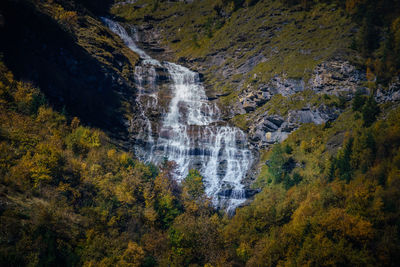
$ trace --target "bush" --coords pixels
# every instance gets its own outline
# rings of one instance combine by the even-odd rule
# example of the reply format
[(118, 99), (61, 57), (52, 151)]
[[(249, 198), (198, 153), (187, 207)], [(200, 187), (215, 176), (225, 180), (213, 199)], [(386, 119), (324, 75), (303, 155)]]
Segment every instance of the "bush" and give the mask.
[(91, 148), (99, 147), (100, 145), (100, 141), (99, 132), (94, 130), (91, 130), (82, 126), (77, 127), (72, 133), (67, 136), (66, 141), (67, 147), (72, 150), (75, 154), (86, 154), (89, 150)]

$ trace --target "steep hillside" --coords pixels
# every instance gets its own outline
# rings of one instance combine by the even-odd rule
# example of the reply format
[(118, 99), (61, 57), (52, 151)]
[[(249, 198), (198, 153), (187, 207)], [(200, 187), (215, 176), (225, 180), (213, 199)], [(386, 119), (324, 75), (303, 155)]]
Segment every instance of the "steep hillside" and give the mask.
[(60, 111), (79, 116), (85, 123), (105, 129), (117, 139), (127, 137), (125, 123), (136, 108), (132, 105), (135, 94), (135, 88), (133, 80), (133, 70), (138, 57), (104, 26), (100, 20), (92, 15), (85, 8), (68, 1), (55, 2), (51, 1), (7, 1), (0, 3), (0, 11), (2, 15), (2, 24), (0, 28), (2, 40), (0, 47), (4, 62), (21, 80), (30, 81), (39, 86), (53, 106)]

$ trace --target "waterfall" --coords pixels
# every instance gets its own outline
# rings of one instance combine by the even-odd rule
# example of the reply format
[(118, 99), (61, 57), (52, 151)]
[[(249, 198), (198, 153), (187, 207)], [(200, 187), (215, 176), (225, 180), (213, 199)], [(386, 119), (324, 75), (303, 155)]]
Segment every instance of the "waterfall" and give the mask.
[[(148, 162), (160, 163), (165, 157), (177, 163), (175, 178), (180, 181), (187, 176), (189, 169), (194, 168), (198, 169), (203, 176), (206, 194), (213, 198), (214, 206), (226, 208), (230, 213), (246, 200), (244, 186), (242, 182), (252, 162), (252, 156), (250, 151), (247, 147), (247, 137), (240, 129), (229, 126), (220, 119), (220, 112), (217, 106), (208, 100), (198, 74), (185, 67), (169, 62), (160, 62), (152, 58), (144, 51), (137, 47), (134, 40), (121, 25), (111, 20), (103, 18), (104, 23), (115, 33), (120, 36), (126, 45), (141, 57), (141, 62), (135, 69), (135, 79), (138, 86), (137, 102), (142, 112), (141, 116), (146, 126), (142, 129), (142, 134), (147, 136), (145, 148), (142, 143), (139, 157)], [(153, 137), (152, 125), (143, 110), (157, 104), (157, 77), (156, 68), (162, 68), (166, 70), (170, 78), (170, 87), (172, 94), (167, 113), (163, 117), (157, 137)]]

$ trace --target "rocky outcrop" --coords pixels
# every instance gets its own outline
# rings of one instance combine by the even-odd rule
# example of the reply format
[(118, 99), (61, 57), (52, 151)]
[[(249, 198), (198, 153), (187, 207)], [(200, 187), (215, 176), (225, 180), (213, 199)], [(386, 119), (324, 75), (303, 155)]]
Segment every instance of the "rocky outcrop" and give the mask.
[(289, 96), (294, 94), (298, 92), (304, 91), (305, 88), (304, 81), (300, 79), (287, 79), (277, 76), (273, 77), (268, 85), (263, 85), (259, 86), (258, 90), (254, 90), (251, 86), (248, 86), (246, 90), (240, 95), (239, 100), (242, 105), (242, 107), (246, 112), (250, 112), (261, 106), (271, 99), (273, 95), (279, 94), (283, 96)]
[(276, 115), (268, 116), (268, 114), (264, 114), (264, 116), (261, 116), (259, 120), (252, 125), (250, 127), (249, 133), (252, 143), (256, 146), (260, 148), (264, 147), (269, 144), (274, 144), (272, 143), (283, 141), (287, 136), (289, 132), (296, 128), (294, 125), (289, 125), (283, 117)]
[(279, 115), (272, 115), (267, 112), (259, 116), (257, 120), (249, 127), (249, 135), (254, 147), (260, 148), (264, 148), (272, 144), (285, 140), (291, 132), (295, 130), (305, 123), (310, 123), (321, 124), (330, 121), (335, 120), (340, 112), (339, 108), (329, 107), (321, 105), (317, 108), (311, 108), (307, 107), (300, 110), (290, 110), (287, 115), (283, 117)]
[(318, 65), (314, 70), (312, 78), (308, 81), (308, 87), (317, 93), (328, 94), (339, 96), (346, 96), (351, 97), (357, 90), (361, 90), (365, 91), (367, 90), (363, 84), (366, 80), (364, 72), (358, 69), (347, 61), (339, 60), (332, 60)]
[(318, 65), (314, 70), (311, 78), (307, 83), (302, 79), (285, 78), (277, 75), (272, 78), (268, 84), (259, 85), (256, 90), (249, 85), (239, 96), (239, 100), (244, 111), (248, 113), (253, 111), (264, 104), (271, 99), (272, 96), (279, 94), (285, 97), (304, 91), (306, 89), (310, 89), (319, 94), (323, 94), (340, 96), (350, 100), (356, 91), (360, 90), (364, 92), (368, 92), (367, 88), (362, 84), (366, 81), (365, 76), (361, 70), (357, 70), (355, 66), (351, 65), (348, 61), (338, 60), (332, 60)]
[(247, 92), (245, 95), (241, 96), (239, 100), (242, 105), (242, 107), (246, 112), (250, 112), (255, 110), (256, 108), (261, 106), (267, 102), (272, 96), (271, 92), (265, 91), (260, 91), (256, 92)]
[[(272, 114), (268, 111), (258, 114), (255, 111), (266, 103), (275, 95), (280, 95), (287, 97), (303, 92), (305, 90), (312, 90), (315, 94), (334, 95), (350, 100), (358, 89), (368, 94), (368, 90), (364, 85), (366, 78), (362, 71), (357, 69), (347, 61), (339, 60), (332, 60), (318, 65), (314, 70), (312, 76), (307, 83), (300, 79), (293, 79), (277, 76), (273, 77), (268, 84), (259, 86), (256, 90), (250, 86), (243, 91), (239, 98), (243, 114), (248, 112), (250, 116), (255, 117), (249, 127), (249, 136), (255, 148), (262, 148), (274, 143), (283, 141), (290, 133), (305, 123), (311, 123), (320, 124), (330, 121), (335, 120), (341, 111), (338, 107), (329, 107), (321, 102), (314, 106), (307, 105), (303, 108), (290, 110), (284, 116)], [(379, 97), (383, 99), (397, 99), (400, 95), (398, 88), (400, 88), (400, 83), (393, 83), (389, 90), (378, 92)]]
[(388, 88), (381, 88), (383, 87), (378, 88), (377, 92), (376, 93), (375, 98), (378, 103), (382, 103), (390, 101), (391, 102), (396, 102), (400, 101), (400, 77), (395, 77), (389, 85)]

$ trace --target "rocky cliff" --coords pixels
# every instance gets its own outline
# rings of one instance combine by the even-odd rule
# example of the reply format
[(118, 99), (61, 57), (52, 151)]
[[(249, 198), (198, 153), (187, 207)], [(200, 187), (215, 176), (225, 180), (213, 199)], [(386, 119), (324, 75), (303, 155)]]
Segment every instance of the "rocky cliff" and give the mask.
[[(238, 9), (231, 9), (216, 1), (162, 1), (155, 4), (151, 1), (118, 2), (110, 9), (114, 15), (125, 23), (125, 27), (131, 29), (141, 47), (157, 58), (174, 61), (198, 71), (202, 76), (209, 100), (218, 104), (226, 120), (247, 132), (251, 146), (255, 155), (272, 144), (285, 140), (291, 132), (308, 123), (323, 124), (332, 122), (343, 112), (357, 91), (367, 95), (375, 93), (368, 84), (365, 68), (360, 64), (362, 60), (358, 52), (351, 48), (355, 35), (360, 29), (336, 4), (316, 4), (306, 11), (297, 6), (289, 7), (277, 1), (258, 1)], [(395, 80), (388, 89), (380, 88), (375, 95), (379, 102), (398, 100), (398, 88)]]

